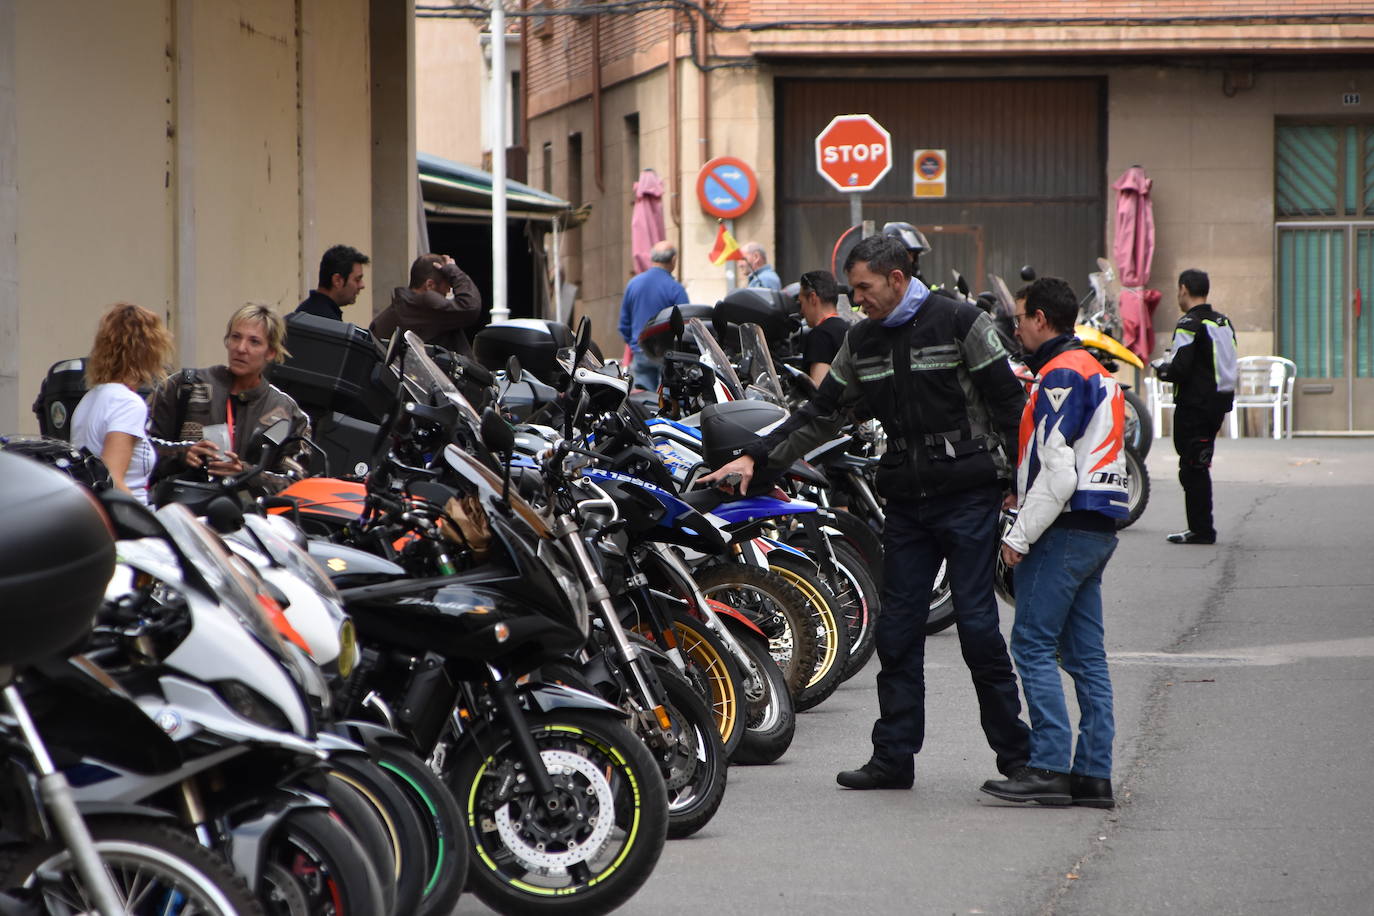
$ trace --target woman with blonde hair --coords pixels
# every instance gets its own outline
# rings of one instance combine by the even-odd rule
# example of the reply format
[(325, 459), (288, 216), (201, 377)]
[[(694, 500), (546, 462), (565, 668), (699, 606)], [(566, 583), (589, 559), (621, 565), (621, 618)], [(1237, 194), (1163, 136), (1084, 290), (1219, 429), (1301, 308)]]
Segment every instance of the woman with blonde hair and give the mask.
[(84, 447), (103, 460), (116, 487), (147, 502), (147, 484), (157, 458), (146, 433), (148, 406), (136, 391), (141, 387), (151, 387), (162, 379), (173, 350), (173, 339), (157, 314), (131, 303), (116, 303), (101, 318), (86, 366), (87, 391), (73, 412), (72, 441), (75, 446)]

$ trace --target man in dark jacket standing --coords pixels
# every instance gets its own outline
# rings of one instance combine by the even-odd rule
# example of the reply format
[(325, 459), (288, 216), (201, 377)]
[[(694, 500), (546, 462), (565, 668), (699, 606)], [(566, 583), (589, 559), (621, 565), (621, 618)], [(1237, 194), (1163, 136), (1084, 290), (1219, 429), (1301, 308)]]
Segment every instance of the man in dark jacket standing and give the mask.
[(408, 288), (395, 288), (390, 305), (374, 319), (370, 329), (377, 337), (388, 338), (397, 332), (414, 331), (425, 343), (436, 345), (463, 355), (471, 355), (471, 346), (464, 329), (477, 323), (481, 315), (481, 296), (474, 283), (448, 255), (426, 254), (416, 259), (411, 268)]
[(370, 263), (368, 256), (348, 245), (335, 245), (328, 249), (322, 257), (319, 272), (318, 285), (296, 309), (296, 313), (305, 313), (341, 321), (343, 308), (355, 303), (360, 292), (365, 288), (364, 267)]
[(872, 730), (872, 758), (858, 769), (839, 772), (836, 782), (851, 789), (910, 789), (914, 779), (914, 757), (924, 741), (924, 648), (930, 596), (941, 560), (947, 562), (963, 656), (973, 678), (984, 730), (1000, 772), (1011, 775), (1029, 760), (1029, 728), (1019, 719), (1020, 699), (1008, 652), (1000, 632), (993, 580), (1000, 511), (1008, 482), (1025, 392), (1010, 369), (1005, 349), (988, 315), (977, 307), (930, 290), (912, 276), (912, 262), (905, 248), (893, 238), (870, 237), (857, 244), (844, 265), (854, 300), (868, 318), (851, 328), (813, 399), (773, 432), (704, 480), (710, 483), (737, 474), (744, 490), (757, 468), (784, 468), (808, 450), (834, 436), (843, 408), (862, 402), (882, 423), (889, 441), (877, 474), (879, 492), (887, 498), (882, 605), (875, 638), (881, 669), (876, 680), (880, 715)]
[(1213, 520), (1212, 485), (1210, 471), (1216, 437), (1226, 413), (1232, 409), (1237, 376), (1236, 335), (1231, 322), (1206, 302), (1210, 285), (1207, 273), (1192, 268), (1179, 274), (1178, 305), (1183, 315), (1176, 325), (1171, 356), (1152, 364), (1160, 378), (1175, 384), (1173, 440), (1179, 457), (1179, 480), (1184, 489), (1187, 529), (1166, 537), (1173, 544), (1215, 544), (1217, 535)]

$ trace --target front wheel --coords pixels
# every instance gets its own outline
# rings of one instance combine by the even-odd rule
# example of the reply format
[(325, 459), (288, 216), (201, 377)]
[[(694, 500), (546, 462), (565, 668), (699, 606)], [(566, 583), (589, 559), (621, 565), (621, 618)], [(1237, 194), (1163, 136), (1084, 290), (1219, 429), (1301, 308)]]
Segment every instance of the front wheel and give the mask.
[(664, 689), (666, 710), (672, 723), (672, 744), (665, 747), (652, 746), (653, 752), (659, 755), (669, 801), (668, 838), (682, 838), (697, 832), (709, 822), (721, 805), (726, 791), (728, 759), (711, 713), (687, 678), (666, 662), (657, 665), (657, 675)]
[(785, 676), (773, 658), (768, 641), (763, 636), (742, 627), (732, 629), (732, 634), (749, 658), (751, 669), (747, 672), (745, 691), (746, 729), (743, 740), (731, 759), (735, 764), (772, 764), (788, 750), (794, 737), (796, 724), (795, 709)]
[[(265, 912), (244, 881), (233, 872), (226, 861), (165, 822), (120, 817), (90, 818), (86, 820), (98, 853), (114, 883), (116, 895), (130, 913), (161, 912), (198, 913), (207, 916), (261, 916)], [(47, 843), (27, 848), (0, 867), (2, 886), (34, 888), (42, 901), (44, 913), (88, 913), (90, 902), (65, 846)]]
[(604, 914), (626, 902), (650, 875), (666, 841), (668, 817), (667, 793), (656, 764), (646, 747), (620, 723), (602, 714), (562, 709), (555, 714), (526, 716), (525, 723), (555, 786), (556, 799), (541, 801), (534, 793), (508, 732), (500, 730), (463, 744), (447, 778), (463, 812), (472, 855), (469, 885), (484, 903), (501, 913), (538, 914), (566, 911), (584, 914)]
[(926, 635), (932, 635), (946, 629), (955, 623), (955, 611), (952, 599), (952, 588), (949, 581), (947, 561), (942, 559), (931, 594), (930, 609), (925, 628)]
[(1150, 492), (1150, 479), (1141, 455), (1131, 448), (1123, 449), (1127, 474), (1128, 506), (1128, 518), (1118, 520), (1116, 524), (1118, 530), (1128, 527), (1141, 517), (1148, 503)]
[(1133, 391), (1123, 388), (1125, 404), (1125, 434), (1126, 444), (1136, 450), (1142, 460), (1147, 457), (1155, 437), (1155, 432), (1152, 418), (1148, 405)]
[(271, 885), (272, 875), (286, 873), (304, 892), (312, 913), (322, 913), (331, 916), (368, 916), (385, 912), (381, 881), (372, 863), (353, 834), (326, 811), (319, 809), (299, 809), (288, 814), (275, 831), (268, 849), (268, 864), (282, 867), (265, 871), (263, 897), (274, 900), (278, 894)]

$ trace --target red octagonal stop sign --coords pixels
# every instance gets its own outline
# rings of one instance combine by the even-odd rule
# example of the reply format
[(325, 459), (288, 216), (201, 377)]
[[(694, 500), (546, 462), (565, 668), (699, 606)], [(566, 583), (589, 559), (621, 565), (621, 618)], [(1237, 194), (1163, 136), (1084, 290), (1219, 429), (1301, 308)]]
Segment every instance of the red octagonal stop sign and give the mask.
[(859, 192), (871, 190), (891, 169), (891, 135), (868, 114), (837, 115), (815, 139), (817, 170), (836, 189), (843, 192)]

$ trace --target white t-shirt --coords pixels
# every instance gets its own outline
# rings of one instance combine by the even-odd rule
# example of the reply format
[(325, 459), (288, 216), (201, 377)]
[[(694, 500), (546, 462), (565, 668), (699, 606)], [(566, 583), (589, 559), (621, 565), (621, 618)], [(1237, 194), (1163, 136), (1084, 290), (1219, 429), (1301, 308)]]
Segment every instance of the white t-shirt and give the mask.
[(102, 454), (105, 438), (109, 432), (121, 432), (133, 436), (136, 440), (124, 481), (134, 496), (147, 503), (147, 484), (156, 460), (156, 454), (146, 436), (148, 409), (144, 400), (126, 386), (119, 383), (103, 383), (87, 392), (76, 407), (72, 421), (72, 444), (77, 447), (85, 447), (97, 456)]

